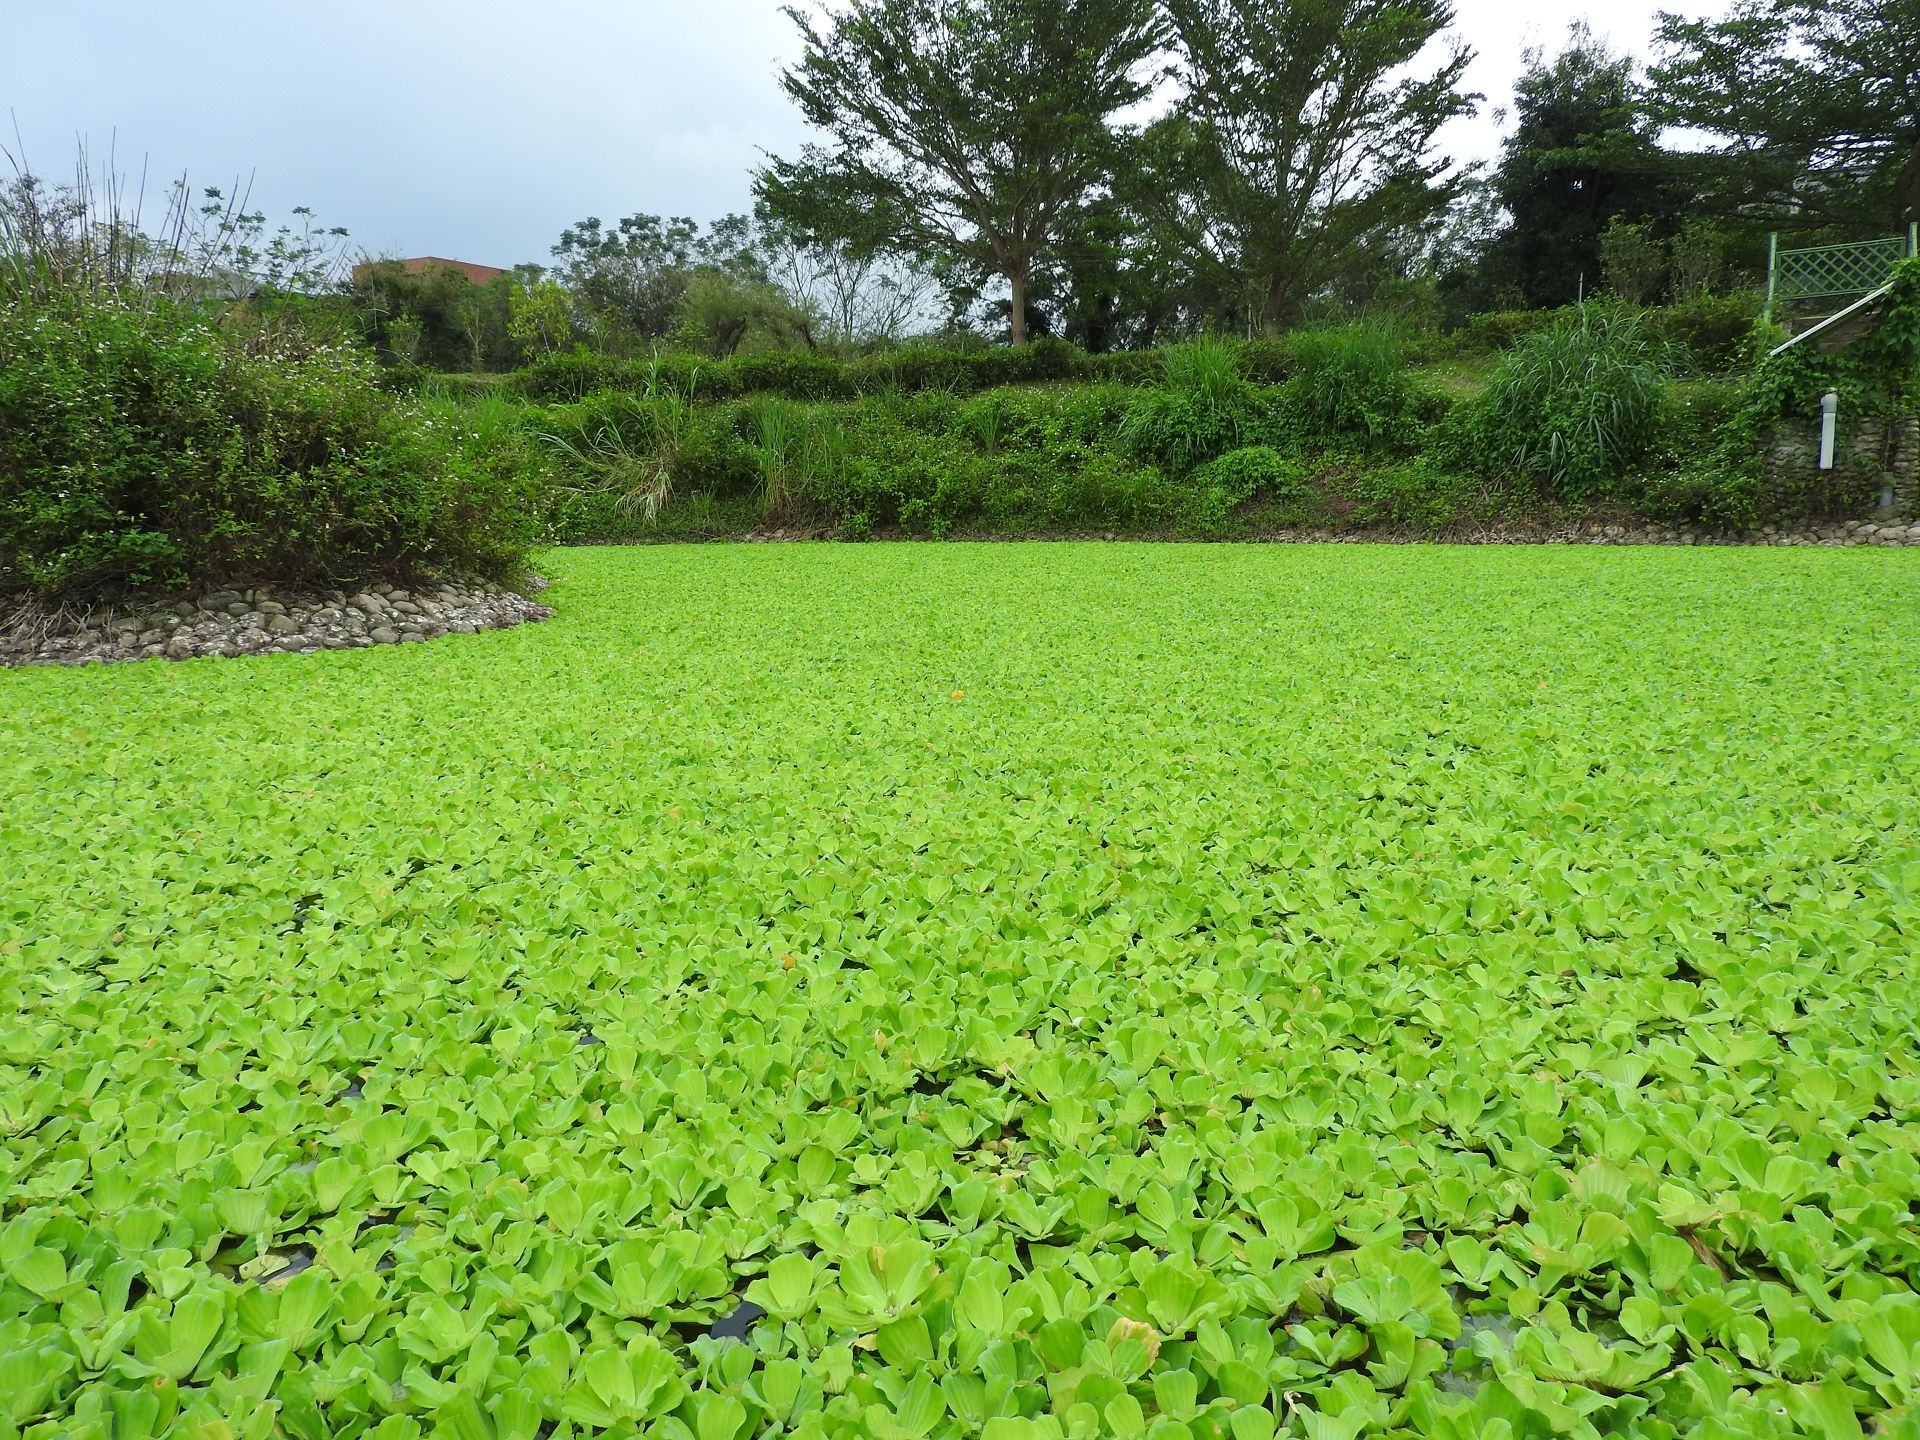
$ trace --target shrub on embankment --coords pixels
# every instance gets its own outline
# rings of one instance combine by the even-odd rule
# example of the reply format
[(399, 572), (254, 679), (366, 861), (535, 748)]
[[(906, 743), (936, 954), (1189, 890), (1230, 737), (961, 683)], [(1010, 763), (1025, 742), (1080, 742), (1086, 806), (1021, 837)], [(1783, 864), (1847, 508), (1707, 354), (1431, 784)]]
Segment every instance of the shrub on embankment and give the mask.
[(131, 589), (189, 588), (238, 582), (304, 584), (441, 571), (497, 580), (515, 570), (536, 532), (533, 476), (464, 445), (460, 434), (380, 387), (377, 366), (362, 348), (237, 309), (225, 313), (148, 294), (109, 289), (0, 294), (0, 592), (52, 597)]

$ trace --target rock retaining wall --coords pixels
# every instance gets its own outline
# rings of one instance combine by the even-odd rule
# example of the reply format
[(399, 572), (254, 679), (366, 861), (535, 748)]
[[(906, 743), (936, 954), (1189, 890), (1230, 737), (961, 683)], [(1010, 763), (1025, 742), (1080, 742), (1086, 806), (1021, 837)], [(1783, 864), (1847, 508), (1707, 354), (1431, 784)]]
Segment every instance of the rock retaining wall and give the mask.
[(446, 582), (414, 589), (386, 586), (302, 595), (283, 595), (261, 589), (228, 590), (154, 610), (48, 608), (24, 603), (8, 614), (0, 608), (0, 666), (34, 664), (82, 664), (158, 658), (181, 659), (354, 648), (423, 641), (443, 635), (504, 628), (549, 617), (548, 607), (497, 585)]
[[(1819, 420), (1775, 432), (1764, 461), (1764, 473), (1771, 484), (1783, 490), (1804, 492), (1825, 484), (1870, 493), (1874, 510), (1865, 517), (1865, 523), (1879, 524), (1914, 517), (1920, 506), (1920, 414), (1859, 417), (1846, 432), (1845, 442), (1837, 447), (1835, 470), (1822, 473), (1818, 468)], [(1881, 507), (1878, 500), (1890, 485), (1893, 504)]]

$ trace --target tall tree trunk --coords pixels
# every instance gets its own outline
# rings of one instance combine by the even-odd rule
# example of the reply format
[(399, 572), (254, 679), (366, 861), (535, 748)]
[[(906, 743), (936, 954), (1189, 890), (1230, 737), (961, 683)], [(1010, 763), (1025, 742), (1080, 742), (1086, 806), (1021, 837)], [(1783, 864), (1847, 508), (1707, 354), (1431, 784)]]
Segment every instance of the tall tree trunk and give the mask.
[(1268, 277), (1267, 293), (1262, 309), (1261, 318), (1264, 331), (1268, 336), (1279, 336), (1296, 321), (1298, 306), (1289, 275), (1278, 269)]
[(1916, 133), (1912, 143), (1907, 161), (1901, 178), (1899, 198), (1903, 212), (1900, 218), (1908, 223), (1920, 221), (1920, 133)]
[(1028, 279), (1026, 266), (1022, 264), (1011, 268), (1008, 274), (1011, 290), (1010, 323), (1010, 342), (1013, 347), (1020, 348), (1027, 344), (1026, 298)]

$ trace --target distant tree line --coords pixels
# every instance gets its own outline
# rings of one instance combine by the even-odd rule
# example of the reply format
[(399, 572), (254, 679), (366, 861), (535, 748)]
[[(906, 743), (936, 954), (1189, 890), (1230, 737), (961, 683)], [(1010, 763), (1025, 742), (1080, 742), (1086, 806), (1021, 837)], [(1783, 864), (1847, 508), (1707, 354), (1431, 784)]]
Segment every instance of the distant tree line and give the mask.
[(524, 266), (490, 286), (363, 266), (353, 287), (372, 333), (395, 357), (448, 368), (501, 368), (578, 344), (629, 356), (668, 346), (720, 357), (755, 348), (858, 349), (931, 331), (954, 343), (1059, 335), (1095, 352), (1152, 345), (1205, 330), (1273, 334), (1313, 320), (1387, 314), (1421, 326), (1453, 326), (1480, 311), (1553, 307), (1602, 290), (1641, 304), (1753, 283), (1770, 229), (1812, 241), (1892, 233), (1920, 214), (1920, 0), (1738, 0), (1722, 20), (1662, 16), (1646, 73), (1576, 25), (1559, 53), (1530, 52), (1499, 157), (1488, 166), (1457, 166), (1435, 146), (1441, 128), (1483, 101), (1463, 88), (1469, 61), (1447, 0), (835, 0), (824, 8), (789, 9), (803, 48), (782, 83), (820, 138), (756, 174), (754, 213), (710, 224), (643, 214), (567, 226), (545, 266)]

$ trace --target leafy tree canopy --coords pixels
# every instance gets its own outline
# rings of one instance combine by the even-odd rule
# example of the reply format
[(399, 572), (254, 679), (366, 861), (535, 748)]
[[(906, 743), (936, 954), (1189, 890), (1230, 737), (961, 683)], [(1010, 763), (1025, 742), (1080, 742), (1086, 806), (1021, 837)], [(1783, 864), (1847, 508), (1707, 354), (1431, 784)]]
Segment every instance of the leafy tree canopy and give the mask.
[(932, 262), (1000, 277), (1011, 287), (1010, 332), (1015, 345), (1026, 342), (1028, 289), (1036, 271), (1074, 207), (1109, 176), (1116, 143), (1114, 116), (1150, 93), (1152, 61), (1161, 48), (1161, 26), (1150, 0), (851, 0), (820, 18), (789, 8), (804, 43), (803, 59), (784, 76), (785, 88), (827, 140), (792, 160), (776, 160), (761, 178), (760, 196), (775, 210), (820, 228), (829, 216), (824, 198), (844, 200), (853, 235), (925, 256)]
[(1601, 236), (1616, 216), (1632, 222), (1670, 213), (1666, 161), (1657, 141), (1657, 125), (1643, 106), (1630, 58), (1614, 54), (1583, 25), (1575, 25), (1564, 48), (1549, 61), (1538, 49), (1528, 53), (1526, 70), (1516, 84), (1513, 128), (1493, 176), (1493, 195), (1507, 216), (1507, 225), (1488, 251), (1488, 267), (1496, 288), (1514, 291), (1527, 306), (1566, 304), (1601, 281)]
[(1848, 234), (1894, 230), (1920, 218), (1920, 0), (1737, 0), (1730, 14), (1720, 20), (1694, 20), (1663, 13), (1659, 26), (1660, 62), (1652, 67), (1650, 92), (1660, 120), (1708, 135), (1710, 143), (1689, 166), (1704, 194), (1726, 212), (1762, 204), (1790, 224)]
[(1177, 72), (1185, 93), (1175, 113), (1152, 127), (1141, 153), (1160, 223), (1177, 237), (1195, 265), (1274, 331), (1296, 322), (1307, 299), (1330, 282), (1346, 253), (1384, 232), (1421, 224), (1442, 212), (1459, 185), (1447, 161), (1432, 154), (1433, 136), (1449, 118), (1471, 112), (1475, 98), (1459, 88), (1472, 54), (1458, 45), (1431, 66), (1420, 63), (1430, 44), (1450, 26), (1454, 15), (1445, 0), (1164, 0), (1177, 39)]

